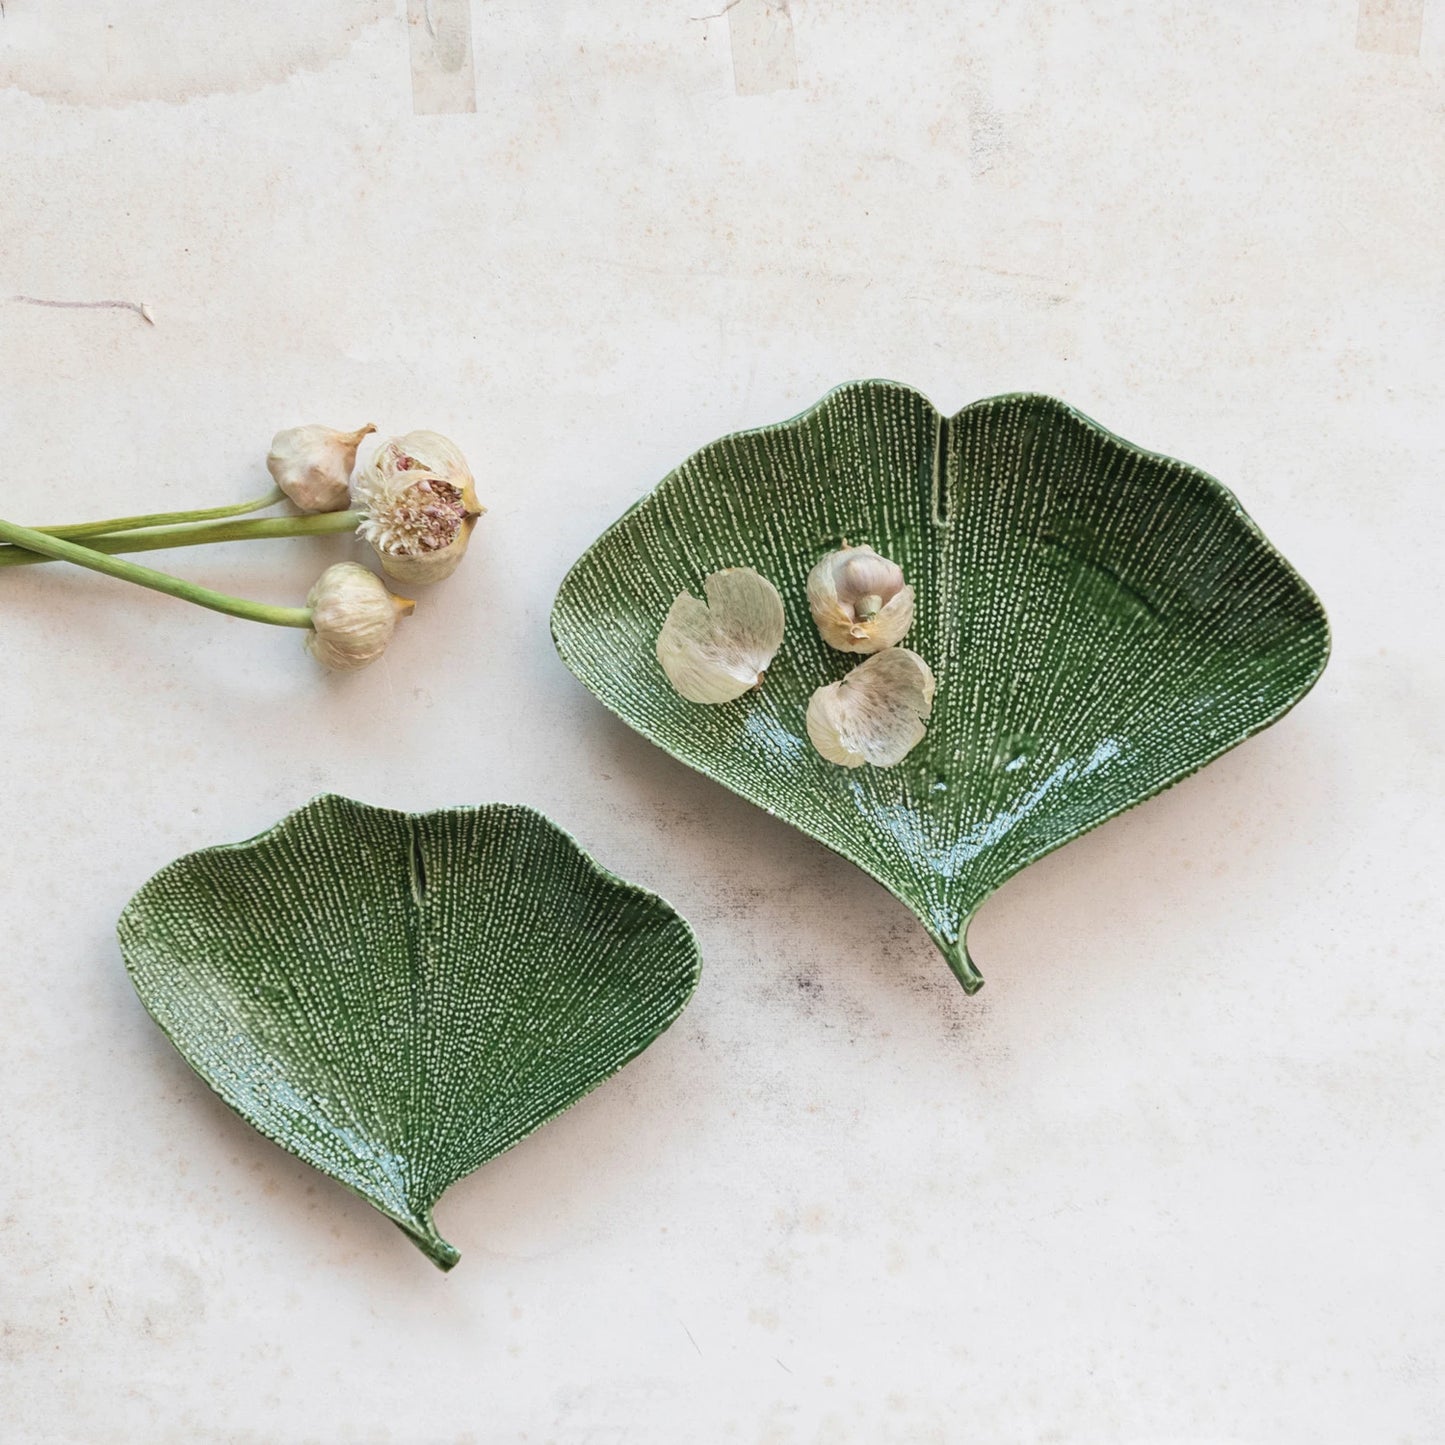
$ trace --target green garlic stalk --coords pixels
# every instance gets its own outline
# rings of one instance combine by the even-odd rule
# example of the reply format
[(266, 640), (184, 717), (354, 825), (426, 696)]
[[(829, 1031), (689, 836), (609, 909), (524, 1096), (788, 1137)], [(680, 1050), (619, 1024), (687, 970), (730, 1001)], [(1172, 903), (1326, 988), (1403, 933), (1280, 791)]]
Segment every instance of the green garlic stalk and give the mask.
[[(110, 554), (156, 550), (233, 541), (333, 534), (355, 531), (364, 515), (357, 512), (332, 512), (305, 516), (287, 516), (212, 523), (189, 523), (85, 536), (85, 547), (94, 552)], [(53, 556), (18, 546), (0, 546), (0, 567), (24, 566), (58, 560)], [(53, 529), (46, 534), (56, 536)]]
[(146, 514), (81, 523), (39, 527), (33, 530), (64, 538), (72, 538), (115, 533), (172, 524), (208, 521), (241, 516), (263, 510), (283, 500), (286, 494), (278, 486), (263, 497), (238, 504), (185, 511)]

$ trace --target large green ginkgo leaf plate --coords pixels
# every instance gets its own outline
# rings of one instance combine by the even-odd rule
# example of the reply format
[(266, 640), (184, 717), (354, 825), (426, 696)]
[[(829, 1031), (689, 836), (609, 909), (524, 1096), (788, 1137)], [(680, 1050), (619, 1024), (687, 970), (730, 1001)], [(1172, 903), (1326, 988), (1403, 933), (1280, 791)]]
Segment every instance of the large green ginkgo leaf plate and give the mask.
[[(1014, 395), (985, 400), (945, 418), (921, 395), (896, 383), (845, 384), (793, 421), (719, 439), (688, 460), (590, 546), (562, 583), (551, 621), (559, 654), (580, 680), (623, 720), (678, 758), (829, 846), (873, 875), (916, 913), (969, 991), (982, 984), (964, 943), (968, 922), (986, 896), (1025, 865), (1184, 777), (1281, 716), (1310, 689), (1328, 658), (1328, 625), (1319, 601), (1220, 483), (1190, 465), (1138, 448), (1049, 396)], [(843, 543), (870, 545), (900, 564), (917, 594), (917, 619), (904, 643), (931, 664), (938, 688), (927, 737), (895, 768), (847, 770), (824, 761), (809, 744), (803, 721), (812, 691), (845, 675), (859, 660), (826, 647), (809, 616), (804, 583), (813, 564)], [(672, 599), (722, 567), (753, 566), (776, 584), (786, 604), (787, 634), (761, 689), (723, 706), (697, 706), (672, 691), (654, 656), (654, 642)]]
[(692, 931), (664, 901), (598, 867), (569, 836), (531, 809), (499, 804), (413, 815), (323, 795), (248, 842), (205, 849), (169, 864), (139, 890), (120, 918), (119, 935), (127, 968), (144, 1004), (199, 1076), (261, 1133), (356, 1191), (396, 1223), (443, 1270), (456, 1263), (459, 1253), (436, 1232), (431, 1209), (445, 1189), (553, 1118), (638, 1054), (678, 1016), (698, 981), (700, 962)]

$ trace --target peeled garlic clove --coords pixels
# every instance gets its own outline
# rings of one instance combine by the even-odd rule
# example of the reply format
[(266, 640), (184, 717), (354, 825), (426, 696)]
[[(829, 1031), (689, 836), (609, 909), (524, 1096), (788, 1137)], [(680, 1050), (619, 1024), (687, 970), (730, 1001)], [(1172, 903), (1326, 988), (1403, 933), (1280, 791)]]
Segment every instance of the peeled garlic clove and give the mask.
[(673, 687), (689, 701), (716, 705), (731, 701), (758, 686), (783, 640), (784, 608), (775, 586), (752, 568), (742, 567), (712, 573), (705, 581), (706, 604), (685, 592), (676, 597), (657, 640), (656, 656)]
[(354, 670), (367, 665), (381, 655), (392, 638), (397, 618), (410, 612), (416, 606), (412, 600), (394, 596), (374, 573), (357, 563), (345, 562), (328, 567), (308, 594), (307, 606), (312, 609), (311, 631), (304, 642), (308, 650), (323, 664), (336, 670)]
[(923, 659), (908, 649), (894, 647), (871, 656), (840, 681), (817, 689), (811, 698), (806, 717), (807, 732), (817, 751), (827, 760), (853, 769), (867, 762), (878, 767), (890, 767), (901, 761), (925, 735), (925, 723), (931, 713), (936, 685), (931, 670)]
[(902, 569), (865, 544), (829, 552), (810, 572), (807, 587), (810, 609), (823, 640), (837, 650), (868, 655), (896, 645), (911, 627), (914, 613), (914, 591), (905, 583)]
[(422, 430), (384, 441), (357, 475), (352, 490), (354, 504), (365, 513), (357, 532), (374, 547), (384, 570), (395, 579), (413, 583), (429, 583), (443, 580), (454, 572), (466, 550), (475, 521), (485, 510), (476, 497), (473, 478), (458, 447), (439, 433)]
[(365, 436), (375, 431), (374, 425), (369, 424), (353, 432), (341, 432), (319, 425), (309, 425), (282, 430), (275, 435), (267, 459), (267, 467), (276, 483), (296, 506), (308, 513), (342, 510), (350, 505), (350, 480), (359, 444)]

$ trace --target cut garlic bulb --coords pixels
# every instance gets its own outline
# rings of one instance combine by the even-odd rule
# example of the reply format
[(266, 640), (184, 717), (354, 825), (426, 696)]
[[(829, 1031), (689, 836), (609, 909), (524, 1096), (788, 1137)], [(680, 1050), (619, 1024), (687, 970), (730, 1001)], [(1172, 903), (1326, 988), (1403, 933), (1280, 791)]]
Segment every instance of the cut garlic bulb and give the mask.
[(458, 447), (436, 432), (421, 430), (384, 441), (357, 475), (353, 484), (354, 504), (365, 513), (357, 532), (373, 546), (387, 575), (405, 583), (434, 583), (452, 575), (464, 555), (474, 523), (485, 510), (476, 497), (472, 475)]

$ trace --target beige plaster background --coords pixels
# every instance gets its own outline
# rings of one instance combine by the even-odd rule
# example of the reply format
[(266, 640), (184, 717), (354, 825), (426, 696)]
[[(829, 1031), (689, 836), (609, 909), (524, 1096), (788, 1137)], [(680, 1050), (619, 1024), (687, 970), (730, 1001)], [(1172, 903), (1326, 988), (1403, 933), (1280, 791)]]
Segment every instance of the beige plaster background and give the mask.
[[(32, 522), (232, 500), (260, 491), (271, 432), (301, 421), (442, 429), (463, 445), (491, 507), (458, 578), (424, 599), (381, 665), (351, 678), (323, 676), (286, 635), (53, 567), (0, 574), (0, 1439), (6, 1445), (713, 1445), (914, 1445), (915, 1441), (1305, 1445), (1445, 1441), (1441, 654), (1445, 268), (1445, 8), (1438, 0), (962, 3), (948, 0), (307, 0), (4, 0), (0, 36), (0, 516)], [(1180, 787), (1026, 871), (985, 907), (970, 938), (989, 986), (968, 1000), (905, 911), (850, 866), (643, 744), (586, 695), (553, 654), (546, 616), (564, 570), (604, 526), (700, 443), (795, 413), (845, 378), (903, 379), (947, 409), (1007, 389), (1051, 390), (1130, 438), (1201, 464), (1230, 484), (1331, 610), (1336, 654), (1318, 690), (1292, 716)], [(368, 1207), (252, 1133), (196, 1082), (132, 996), (111, 933), (128, 894), (177, 853), (255, 832), (320, 789), (405, 808), (508, 798), (542, 807), (611, 867), (672, 899), (700, 934), (706, 977), (688, 1013), (658, 1045), (570, 1113), (452, 1191), (438, 1213), (464, 1262), (444, 1278)], [(295, 602), (343, 541), (177, 554), (175, 570), (253, 595)]]

